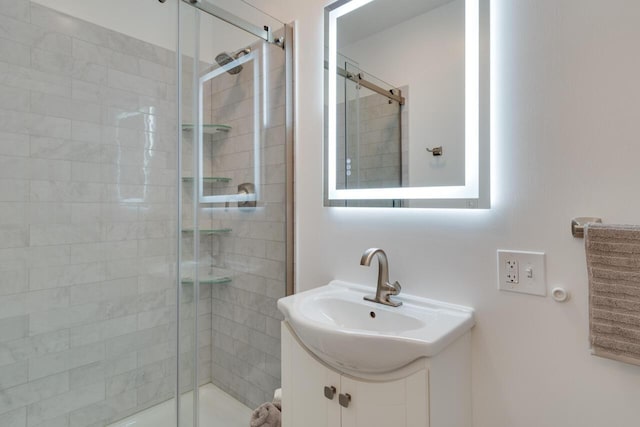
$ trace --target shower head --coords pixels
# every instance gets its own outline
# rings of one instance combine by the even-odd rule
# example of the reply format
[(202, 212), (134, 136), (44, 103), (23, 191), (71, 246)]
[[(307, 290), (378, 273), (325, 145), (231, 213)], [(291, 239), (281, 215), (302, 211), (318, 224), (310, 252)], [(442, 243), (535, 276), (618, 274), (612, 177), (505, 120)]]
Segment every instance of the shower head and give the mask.
[[(247, 47), (230, 54), (225, 52), (220, 53), (216, 56), (215, 60), (221, 67), (226, 65), (236, 60), (242, 56), (249, 54), (251, 51), (251, 47)], [(234, 75), (239, 73), (243, 68), (241, 64), (237, 66), (232, 68), (227, 71), (230, 74)]]

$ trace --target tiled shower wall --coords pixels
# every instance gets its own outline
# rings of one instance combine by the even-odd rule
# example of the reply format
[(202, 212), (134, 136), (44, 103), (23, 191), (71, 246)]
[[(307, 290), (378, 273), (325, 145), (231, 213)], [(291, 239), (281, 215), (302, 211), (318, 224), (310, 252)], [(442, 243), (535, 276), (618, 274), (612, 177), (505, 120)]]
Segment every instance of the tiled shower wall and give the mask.
[(175, 165), (175, 54), (171, 52), (21, 0), (1, 0), (0, 5), (0, 424), (4, 427), (100, 426), (171, 397), (174, 388), (176, 176)]
[[(405, 118), (404, 107), (400, 108), (396, 102), (389, 103), (389, 99), (378, 94), (369, 94), (337, 105), (337, 127), (338, 131), (337, 140), (337, 188), (385, 188), (402, 186), (403, 158), (401, 138), (401, 116)], [(347, 159), (350, 159), (351, 176), (346, 176)], [(347, 109), (345, 116), (345, 104)], [(345, 140), (347, 144), (345, 151)]]

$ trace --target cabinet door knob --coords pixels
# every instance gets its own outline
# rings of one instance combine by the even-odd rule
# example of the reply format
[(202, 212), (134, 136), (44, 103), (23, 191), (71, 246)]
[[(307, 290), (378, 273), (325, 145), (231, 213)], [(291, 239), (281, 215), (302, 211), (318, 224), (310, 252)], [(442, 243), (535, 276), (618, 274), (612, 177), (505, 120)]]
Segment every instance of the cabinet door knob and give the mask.
[(324, 389), (324, 395), (327, 399), (332, 400), (337, 391), (335, 387), (333, 386), (325, 386)]
[(347, 393), (345, 394), (341, 394), (343, 393), (339, 394), (339, 404), (344, 407), (346, 408), (348, 407), (351, 400), (351, 395)]

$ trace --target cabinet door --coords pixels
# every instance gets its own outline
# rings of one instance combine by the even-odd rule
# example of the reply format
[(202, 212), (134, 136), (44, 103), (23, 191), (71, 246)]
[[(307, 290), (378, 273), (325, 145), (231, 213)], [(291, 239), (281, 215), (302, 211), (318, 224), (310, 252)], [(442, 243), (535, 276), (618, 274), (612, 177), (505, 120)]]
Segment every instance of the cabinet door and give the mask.
[(429, 423), (428, 418), (429, 409), (428, 398), (428, 374), (427, 370), (422, 370), (406, 378), (395, 381), (381, 383), (360, 381), (343, 376), (341, 380), (340, 393), (351, 395), (351, 400), (348, 407), (342, 409), (341, 418), (343, 427), (428, 427)]
[[(338, 394), (340, 390), (340, 376), (319, 363), (302, 348), (291, 334), (287, 326), (283, 322), (282, 331), (282, 406), (283, 410), (282, 427), (340, 427), (340, 407), (338, 403)], [(324, 396), (324, 387), (335, 387), (336, 393), (332, 400)]]

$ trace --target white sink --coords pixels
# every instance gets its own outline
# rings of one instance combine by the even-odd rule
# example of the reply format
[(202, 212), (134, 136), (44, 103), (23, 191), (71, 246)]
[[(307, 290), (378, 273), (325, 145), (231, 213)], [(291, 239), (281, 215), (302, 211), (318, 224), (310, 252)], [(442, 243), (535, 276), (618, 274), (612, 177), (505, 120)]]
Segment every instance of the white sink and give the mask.
[(384, 373), (400, 368), (419, 358), (434, 356), (473, 327), (475, 323), (473, 309), (403, 294), (391, 298), (403, 302), (401, 307), (391, 307), (363, 300), (363, 296), (374, 294), (375, 288), (338, 281), (332, 281), (328, 285), (280, 299), (277, 306), (302, 343), (319, 358), (338, 369), (342, 368), (363, 373)]

